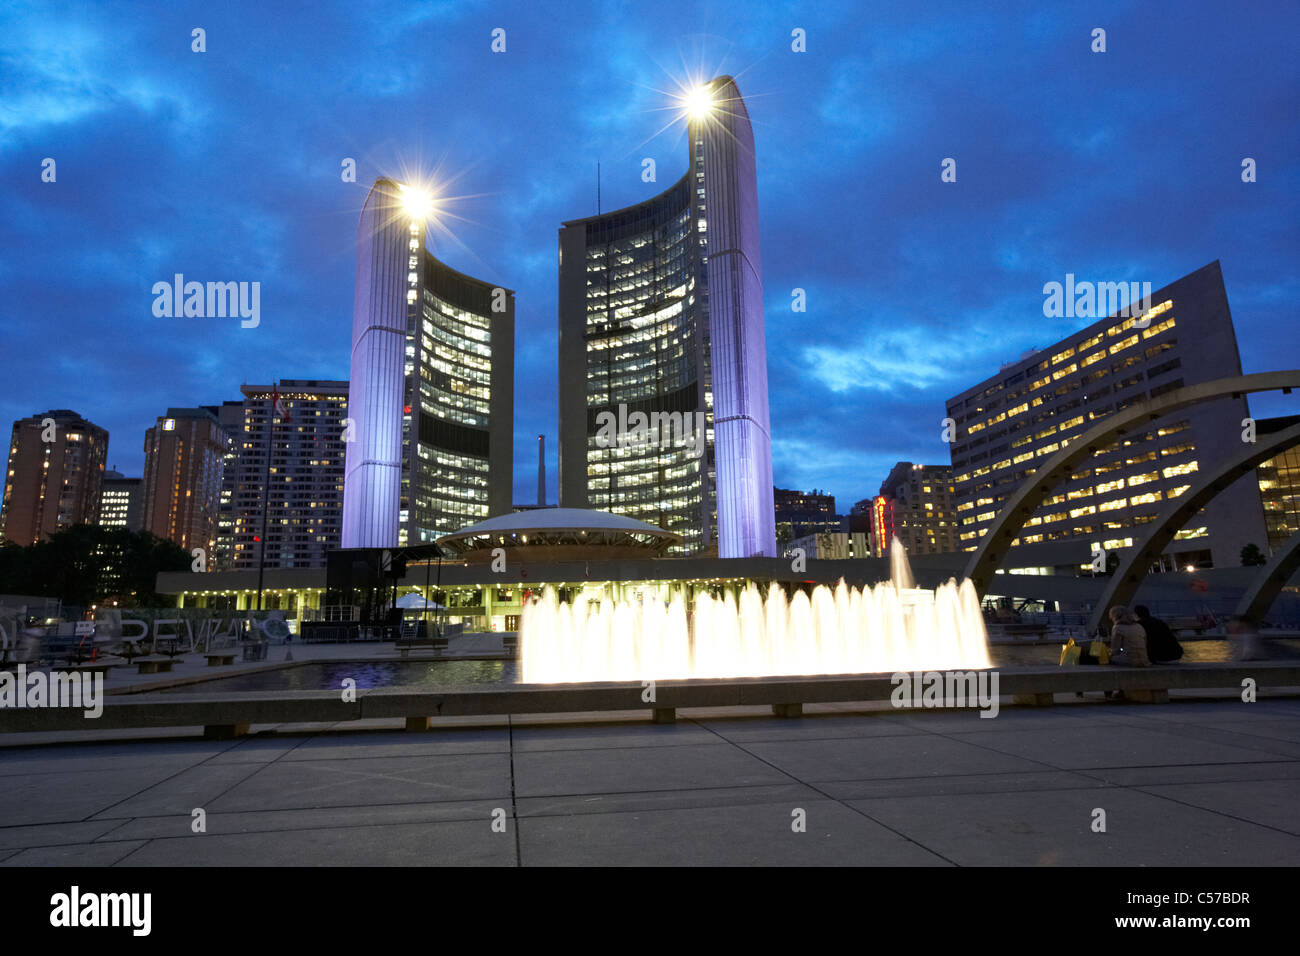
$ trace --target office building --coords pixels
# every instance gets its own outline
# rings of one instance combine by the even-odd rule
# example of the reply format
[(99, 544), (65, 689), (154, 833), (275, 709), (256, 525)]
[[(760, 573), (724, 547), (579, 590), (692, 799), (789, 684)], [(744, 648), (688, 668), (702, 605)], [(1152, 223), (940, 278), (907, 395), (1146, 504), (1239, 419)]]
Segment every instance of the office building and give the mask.
[[(1104, 318), (1018, 360), (946, 402), (956, 431), (951, 447), (960, 548), (970, 551), (1011, 494), (1050, 456), (1108, 416), (1181, 387), (1241, 374), (1240, 358), (1220, 267), (1216, 261), (1154, 293), (1147, 313)], [(1159, 418), (1143, 429), (1112, 440), (1037, 509), (1012, 546), (1057, 543), (1060, 547), (1041, 551), (1043, 558), (1020, 557), (1026, 567), (1076, 568), (1088, 564), (1097, 545), (1108, 550), (1127, 547), (1170, 501), (1183, 493), (1200, 472), (1241, 451), (1242, 420), (1250, 415), (1244, 395), (1198, 404)], [(1258, 485), (1247, 477), (1223, 492), (1180, 532), (1164, 556), (1167, 567), (1237, 566), (1243, 545), (1265, 540), (1265, 531)], [(1014, 552), (1005, 567), (1018, 568)]]
[(169, 408), (146, 433), (144, 446), (145, 460), (141, 496), (141, 528), (160, 538), (169, 539), (188, 551), (202, 548), (204, 562), (211, 555), (216, 542), (218, 507), (223, 465), (230, 438), (208, 408)]
[(76, 524), (98, 523), (109, 434), (71, 410), (58, 409), (15, 421), (12, 427), (3, 497), (0, 507), (0, 537), (26, 547)]
[(951, 467), (947, 465), (926, 465), (903, 461), (896, 464), (881, 486), (879, 495), (870, 500), (873, 550), (877, 556), (886, 556), (893, 540), (899, 539), (909, 554), (947, 553), (958, 550), (956, 529), (957, 525)]
[(222, 482), (219, 494), (217, 524), (217, 539), (209, 565), (210, 570), (228, 570), (234, 567), (234, 538), (235, 498), (240, 476), (239, 461), (244, 443), (245, 408), (243, 400), (224, 401), (220, 406), (202, 406), (214, 414), (229, 439), (223, 461)]
[(784, 546), (784, 553), (787, 557), (792, 555), (797, 551), (802, 551), (804, 559), (815, 560), (843, 560), (875, 557), (871, 548), (869, 535), (861, 532), (846, 532), (833, 531), (811, 533), (794, 539)]
[[(1300, 531), (1300, 447), (1293, 447), (1261, 463), (1256, 471), (1265, 519), (1267, 543), (1257, 542), (1262, 554), (1267, 555), (1279, 548)], [(1279, 418), (1259, 419), (1257, 423), (1257, 435), (1271, 434), (1300, 423), (1300, 416), (1287, 416)]]
[(454, 271), (426, 249), (426, 225), (433, 214), (428, 197), (415, 187), (380, 178), (369, 193), (359, 223), (349, 409), (352, 426), (347, 458), (342, 529), (342, 547), (387, 547), (426, 543), (490, 516), (511, 512), (514, 324), (514, 292)]
[(776, 554), (766, 360), (753, 134), (746, 109), (733, 79), (720, 76), (697, 90), (688, 125), (689, 163), (686, 173), (663, 193), (636, 205), (564, 223), (559, 234), (560, 505), (605, 510), (640, 520), (682, 537), (672, 553), (743, 557)]
[(835, 533), (843, 530), (844, 518), (836, 513), (834, 496), (815, 490), (807, 492), (776, 488), (773, 493), (777, 539), (784, 545), (804, 536), (820, 533)]

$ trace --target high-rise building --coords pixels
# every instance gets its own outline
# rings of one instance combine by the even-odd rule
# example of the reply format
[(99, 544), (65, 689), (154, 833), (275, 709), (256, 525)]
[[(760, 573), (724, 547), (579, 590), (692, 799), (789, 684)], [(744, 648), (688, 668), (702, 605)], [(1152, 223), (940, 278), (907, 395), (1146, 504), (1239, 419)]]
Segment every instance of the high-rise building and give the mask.
[[(1256, 542), (1262, 553), (1266, 555), (1278, 548), (1300, 531), (1300, 447), (1293, 447), (1261, 463), (1256, 471), (1266, 523), (1267, 543)], [(1257, 435), (1271, 434), (1300, 423), (1300, 416), (1288, 416), (1257, 420)]]
[(459, 273), (435, 258), (425, 247), (427, 209), (418, 189), (380, 178), (369, 193), (359, 223), (349, 410), (353, 425), (347, 459), (342, 534), (342, 547), (385, 547), (426, 543), (493, 515), (511, 513), (514, 325), (514, 292)]
[[(745, 106), (733, 79), (719, 76), (697, 92), (698, 106), (688, 122), (689, 164), (685, 175), (663, 193), (636, 205), (563, 224), (559, 234), (560, 505), (599, 508), (638, 519), (683, 536), (675, 551), (734, 557), (776, 554), (766, 359), (753, 133)], [(620, 440), (610, 441), (613, 421)], [(640, 417), (650, 428), (638, 429)]]
[[(1129, 318), (1118, 314), (1097, 321), (1050, 346), (1027, 355), (947, 402), (947, 414), (955, 424), (955, 439), (950, 445), (956, 492), (960, 549), (971, 550), (1009, 497), (1041, 463), (1104, 417), (1181, 387), (1241, 374), (1240, 358), (1220, 267), (1216, 261), (1152, 294), (1150, 309)], [(1102, 448), (1035, 511), (1012, 546), (1068, 541), (1068, 559), (1052, 566), (1086, 564), (1095, 546), (1111, 549), (1131, 546), (1144, 524), (1155, 520), (1169, 501), (1186, 491), (1198, 471), (1215, 466), (1241, 450), (1241, 422), (1250, 415), (1245, 396), (1204, 402), (1164, 416)], [(1241, 546), (1266, 539), (1258, 485), (1247, 477), (1221, 494), (1178, 534), (1164, 556), (1167, 567), (1238, 565)]]
[(70, 410), (60, 409), (15, 421), (12, 428), (3, 497), (0, 507), (0, 537), (24, 546), (30, 545), (52, 534), (78, 524), (96, 524), (99, 519), (102, 485), (109, 433)]
[(845, 530), (843, 517), (836, 513), (835, 497), (816, 490), (809, 492), (774, 488), (774, 504), (777, 538), (784, 544), (811, 534), (839, 532)]
[(169, 408), (145, 434), (145, 461), (141, 495), (141, 528), (160, 538), (169, 539), (187, 550), (202, 549), (206, 555), (211, 555), (216, 541), (218, 508), (223, 466), (229, 438), (210, 409), (201, 408)]
[[(327, 551), (340, 547), (343, 506), (349, 383), (345, 381), (287, 379), (272, 385), (242, 385), (243, 403), (224, 403), (220, 413), (233, 420), (237, 408), (241, 421), (234, 434), (233, 468), (223, 481), (222, 499), (229, 498), (229, 508), (221, 512), (222, 530), (217, 549), (219, 569), (256, 569), (262, 559), (269, 568), (325, 568)], [(273, 450), (268, 464), (268, 448)]]
[(120, 527), (132, 531), (138, 531), (141, 527), (141, 512), (143, 479), (126, 477), (116, 470), (109, 470), (104, 473), (102, 485), (101, 502), (98, 524), (107, 527)]
[(925, 465), (904, 461), (896, 464), (880, 487), (879, 495), (871, 501), (873, 549), (877, 557), (887, 555), (893, 539), (899, 539), (909, 554), (947, 553), (957, 550), (956, 517), (952, 471), (949, 465)]
[(244, 401), (224, 401), (220, 406), (202, 406), (214, 414), (229, 438), (226, 453), (223, 459), (222, 482), (219, 494), (217, 525), (217, 539), (209, 566), (213, 570), (228, 570), (234, 567), (234, 535), (235, 501), (240, 475), (239, 461), (244, 443), (245, 410)]

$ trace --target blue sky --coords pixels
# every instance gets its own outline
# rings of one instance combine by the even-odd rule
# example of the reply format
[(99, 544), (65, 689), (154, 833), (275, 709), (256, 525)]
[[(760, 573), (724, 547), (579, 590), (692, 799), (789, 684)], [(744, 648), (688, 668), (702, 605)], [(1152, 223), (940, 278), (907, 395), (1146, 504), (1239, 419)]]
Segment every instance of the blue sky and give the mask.
[[(449, 234), (434, 236), (434, 253), (455, 268), (517, 290), (515, 500), (535, 499), (535, 434), (547, 433), (551, 501), (556, 493), (556, 231), (562, 221), (594, 213), (598, 161), (605, 210), (640, 201), (666, 188), (685, 171), (687, 145), (666, 93), (690, 75), (736, 75), (756, 129), (775, 478), (779, 486), (829, 489), (842, 507), (875, 492), (895, 460), (948, 461), (938, 430), (945, 399), (1088, 321), (1043, 318), (1043, 283), (1065, 277), (1166, 283), (1219, 258), (1247, 372), (1300, 365), (1300, 124), (1300, 6), (1293, 2), (992, 3), (715, 3), (655, 2), (7, 4), (0, 16), (0, 337), (4, 359), (0, 422), (56, 407), (73, 408), (110, 430), (110, 464), (139, 475), (144, 431), (165, 408), (237, 400), (241, 382), (347, 377), (358, 211), (375, 177), (420, 173), (446, 182)], [(152, 284), (180, 272), (193, 279), (261, 282), (261, 326), (244, 330), (237, 319), (154, 318)], [(1294, 413), (1294, 398), (1251, 398), (1256, 415)], [(943, 158), (957, 159), (957, 183), (939, 181)], [(658, 183), (641, 182), (642, 158), (656, 159)], [(1257, 160), (1258, 182), (1241, 182), (1242, 158)], [(490, 52), (492, 29), (506, 29), (506, 53)], [(791, 312), (793, 288), (807, 290), (807, 312)], [(1107, 53), (1091, 52), (1093, 28), (1105, 28)], [(206, 53), (191, 52), (192, 28), (206, 30)], [(57, 182), (41, 182), (43, 158), (56, 159)], [(358, 182), (341, 181), (340, 163), (355, 158)], [(807, 53), (791, 51), (793, 29), (806, 30)]]

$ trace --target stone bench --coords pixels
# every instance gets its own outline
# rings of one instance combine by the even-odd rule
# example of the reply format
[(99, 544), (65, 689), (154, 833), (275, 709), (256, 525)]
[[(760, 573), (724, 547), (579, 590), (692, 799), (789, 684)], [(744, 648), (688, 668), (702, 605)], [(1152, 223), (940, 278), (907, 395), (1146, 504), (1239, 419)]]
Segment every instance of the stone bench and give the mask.
[(137, 673), (142, 674), (167, 673), (172, 671), (175, 660), (169, 657), (136, 657), (131, 662), (137, 666)]
[[(139, 728), (203, 727), (206, 737), (223, 738), (242, 736), (255, 724), (347, 722), (357, 720), (402, 719), (408, 730), (428, 730), (432, 717), (649, 711), (654, 723), (672, 723), (679, 709), (767, 705), (777, 717), (800, 717), (806, 704), (888, 701), (897, 686), (888, 674), (829, 677), (761, 678), (657, 682), (654, 701), (645, 702), (642, 682), (560, 685), (467, 685), (434, 689), (384, 688), (362, 691), (355, 701), (344, 701), (337, 690), (225, 693), (221, 695), (133, 693), (108, 696), (101, 717), (88, 720), (80, 710), (65, 708), (0, 708), (0, 733)], [(1300, 688), (1300, 661), (1221, 664), (1181, 664), (1136, 668), (1111, 666), (998, 670), (1000, 696), (1035, 704), (1052, 703), (1055, 694), (1122, 689), (1129, 700), (1148, 692), (1153, 700), (1168, 698), (1168, 690), (1241, 689), (1243, 679), (1252, 678), (1259, 688)]]
[(81, 673), (100, 673), (107, 676), (113, 667), (118, 665), (114, 663), (92, 662), (83, 663), (77, 664), (70, 669), (74, 672)]
[(414, 649), (432, 649), (437, 657), (447, 650), (449, 642), (448, 638), (438, 637), (440, 638), (415, 639), (396, 642), (396, 648), (403, 659), (408, 658), (410, 651)]
[(234, 664), (237, 655), (235, 650), (224, 650), (220, 651), (210, 652), (204, 654), (208, 666), (229, 666)]

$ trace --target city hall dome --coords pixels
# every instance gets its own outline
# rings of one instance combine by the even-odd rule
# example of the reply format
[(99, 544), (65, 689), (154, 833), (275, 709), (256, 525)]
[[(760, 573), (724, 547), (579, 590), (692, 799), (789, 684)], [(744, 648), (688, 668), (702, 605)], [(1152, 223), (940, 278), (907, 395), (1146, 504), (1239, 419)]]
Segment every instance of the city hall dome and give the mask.
[(659, 557), (681, 540), (681, 536), (641, 521), (599, 510), (567, 508), (539, 508), (493, 517), (437, 539), (437, 543), (454, 557), (473, 562), (490, 562), (495, 548), (504, 548), (507, 560), (539, 562)]

